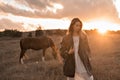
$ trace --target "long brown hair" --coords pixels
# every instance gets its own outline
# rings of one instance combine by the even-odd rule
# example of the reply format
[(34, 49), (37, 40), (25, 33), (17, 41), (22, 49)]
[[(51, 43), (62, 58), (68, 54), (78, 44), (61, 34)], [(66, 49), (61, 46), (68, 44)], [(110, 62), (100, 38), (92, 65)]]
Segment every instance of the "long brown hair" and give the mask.
[(70, 24), (69, 28), (67, 32), (67, 34), (73, 34), (73, 26), (76, 22), (80, 22), (81, 24), (81, 28), (82, 26), (83, 25), (81, 20), (78, 18), (73, 18)]

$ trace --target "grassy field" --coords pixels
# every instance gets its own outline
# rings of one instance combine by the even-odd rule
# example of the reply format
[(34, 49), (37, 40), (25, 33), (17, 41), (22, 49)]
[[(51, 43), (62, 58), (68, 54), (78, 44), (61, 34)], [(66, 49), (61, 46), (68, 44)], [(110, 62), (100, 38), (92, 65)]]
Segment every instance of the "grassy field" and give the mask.
[[(41, 59), (42, 55), (42, 51), (41, 50), (39, 51), (29, 50), (25, 53), (28, 55), (29, 59), (25, 60), (25, 64), (19, 64), (18, 60), (19, 60), (20, 51), (19, 42), (20, 38), (9, 38), (3, 37), (1, 38), (0, 39), (0, 80), (66, 80), (66, 77), (63, 75), (62, 70), (62, 66), (64, 65), (59, 64), (57, 60), (53, 59), (53, 57), (51, 54), (52, 50), (49, 48), (47, 49), (46, 54), (46, 61), (44, 62), (43, 63)], [(92, 58), (91, 62), (92, 64), (94, 74), (97, 79), (98, 80), (120, 80), (120, 35), (114, 34), (111, 35), (103, 35), (105, 36), (97, 35), (90, 35), (88, 36), (89, 40), (89, 42), (92, 54)], [(51, 36), (57, 46), (60, 47), (60, 43), (62, 38), (61, 36)]]

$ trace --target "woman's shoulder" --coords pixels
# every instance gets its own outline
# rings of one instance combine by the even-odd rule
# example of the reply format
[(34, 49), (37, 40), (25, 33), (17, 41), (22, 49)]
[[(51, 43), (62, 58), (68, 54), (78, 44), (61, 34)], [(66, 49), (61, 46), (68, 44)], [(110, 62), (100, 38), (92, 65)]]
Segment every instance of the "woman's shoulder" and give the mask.
[(83, 30), (80, 32), (85, 36), (87, 36), (87, 33)]
[(83, 29), (80, 33), (80, 36), (83, 38), (87, 38), (87, 34)]

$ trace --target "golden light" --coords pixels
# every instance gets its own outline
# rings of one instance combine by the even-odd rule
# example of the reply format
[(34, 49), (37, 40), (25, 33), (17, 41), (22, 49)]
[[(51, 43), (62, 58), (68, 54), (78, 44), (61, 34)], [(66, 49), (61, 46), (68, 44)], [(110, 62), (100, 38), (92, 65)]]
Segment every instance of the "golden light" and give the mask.
[[(36, 18), (38, 19), (34, 18), (28, 18), (20, 16), (16, 16), (11, 14), (6, 14), (8, 15), (3, 15), (1, 16), (0, 14), (0, 19), (4, 18), (7, 19), (11, 20), (12, 22), (21, 23), (25, 23), (21, 26), (23, 26), (23, 28), (27, 31), (35, 30), (38, 26), (38, 25), (42, 25), (41, 26), (45, 28), (43, 29), (68, 29), (69, 26), (71, 21), (70, 20), (69, 18), (56, 19), (46, 18)], [(106, 34), (106, 33), (108, 30), (112, 31), (116, 31), (120, 30), (120, 24), (110, 22), (109, 20), (100, 20), (96, 19), (98, 20), (92, 20), (88, 22), (83, 22), (83, 29), (86, 30), (97, 29), (100, 34)], [(33, 24), (33, 26), (30, 26), (30, 24)]]
[(109, 31), (115, 31), (120, 30), (120, 25), (116, 23), (111, 22), (108, 20), (96, 20), (89, 22), (85, 23), (84, 27), (82, 28), (90, 30), (91, 29), (97, 29), (97, 31), (101, 34), (106, 34), (108, 30)]
[(2, 32), (6, 29), (0, 29), (0, 32)]
[(98, 32), (99, 33), (103, 35), (106, 34), (108, 30), (104, 29), (99, 29), (97, 30)]

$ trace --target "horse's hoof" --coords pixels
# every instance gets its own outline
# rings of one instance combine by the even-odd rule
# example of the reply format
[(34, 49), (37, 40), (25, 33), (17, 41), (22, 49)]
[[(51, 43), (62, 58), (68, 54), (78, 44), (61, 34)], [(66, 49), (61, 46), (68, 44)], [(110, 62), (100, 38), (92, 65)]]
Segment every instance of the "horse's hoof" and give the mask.
[(22, 64), (24, 64), (23, 59), (21, 59), (20, 62)]
[(45, 58), (43, 57), (42, 56), (42, 61), (45, 62)]
[(38, 64), (38, 61), (36, 61), (36, 64)]

